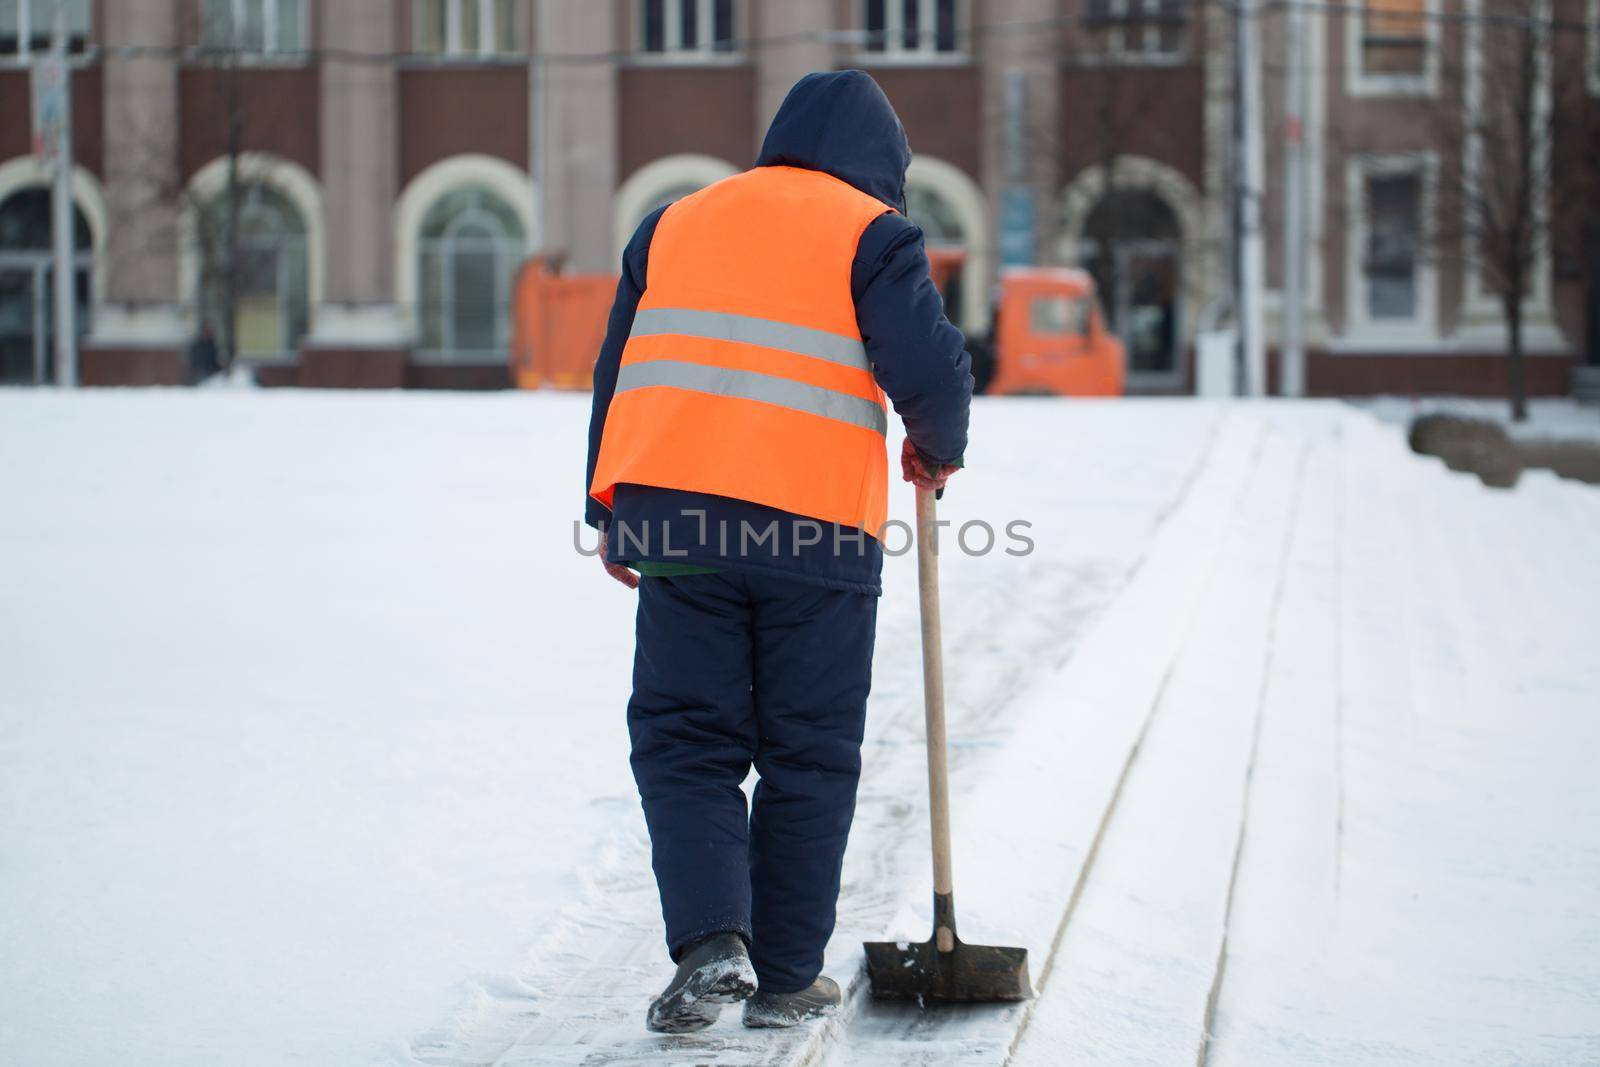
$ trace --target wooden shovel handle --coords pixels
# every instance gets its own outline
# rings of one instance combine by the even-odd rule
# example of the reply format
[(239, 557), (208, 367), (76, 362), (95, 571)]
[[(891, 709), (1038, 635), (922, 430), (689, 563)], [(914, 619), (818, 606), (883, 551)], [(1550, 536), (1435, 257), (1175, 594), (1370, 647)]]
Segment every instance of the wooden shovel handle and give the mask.
[[(916, 495), (918, 567), (931, 825), (931, 830), (935, 894), (949, 897), (953, 892), (953, 880), (950, 835), (947, 759), (937, 554), (936, 504), (934, 492), (918, 488)], [(954, 941), (954, 928), (940, 925), (935, 934), (940, 951), (950, 951)]]

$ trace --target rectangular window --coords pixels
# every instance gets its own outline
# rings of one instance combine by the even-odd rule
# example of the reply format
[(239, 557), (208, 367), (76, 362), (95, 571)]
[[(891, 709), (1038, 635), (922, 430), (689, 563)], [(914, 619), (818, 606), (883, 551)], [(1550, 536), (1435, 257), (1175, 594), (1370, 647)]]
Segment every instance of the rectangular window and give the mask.
[(306, 48), (306, 0), (202, 0), (202, 47), (255, 54), (285, 54), (301, 52)]
[(1155, 51), (1168, 55), (1174, 55), (1182, 51), (1186, 45), (1186, 33), (1189, 15), (1189, 0), (1161, 0), (1157, 6), (1157, 25), (1155, 29)]
[(1428, 49), (1427, 16), (1424, 0), (1366, 0), (1362, 21), (1361, 52), (1362, 70), (1364, 74), (1419, 76), (1425, 75)]
[(475, 56), (487, 57), (517, 53), (517, 0), (415, 0), (412, 19), (412, 52), (422, 55), (464, 58)]
[(735, 49), (734, 0), (639, 0), (639, 50), (647, 54), (690, 58), (732, 53)]
[(1418, 272), (1422, 232), (1422, 193), (1420, 176), (1414, 172), (1368, 175), (1366, 182), (1367, 241), (1363, 271), (1366, 281), (1366, 317), (1371, 320), (1413, 320), (1418, 316), (1419, 294)]
[(1180, 55), (1186, 46), (1192, 0), (1087, 0), (1084, 24), (1098, 49), (1106, 55), (1137, 60), (1142, 58), (1159, 59)]
[(902, 31), (901, 36), (903, 50), (913, 52), (921, 49), (922, 41), (919, 15), (923, 6), (920, 0), (901, 0)]
[[(54, 30), (55, 0), (0, 0), (0, 59), (24, 57), (31, 53), (46, 52), (51, 49)], [(87, 46), (91, 25), (89, 0), (68, 0), (65, 9), (65, 23), (69, 52), (83, 52)]]
[(685, 3), (679, 2), (678, 20), (680, 29), (679, 42), (680, 49), (684, 51), (698, 51), (699, 12), (697, 3)]
[(864, 51), (882, 56), (913, 59), (955, 54), (961, 49), (958, 0), (863, 0)]
[(864, 27), (867, 37), (865, 48), (871, 52), (883, 52), (886, 48), (887, 26), (885, 11), (885, 0), (865, 0), (864, 13)]

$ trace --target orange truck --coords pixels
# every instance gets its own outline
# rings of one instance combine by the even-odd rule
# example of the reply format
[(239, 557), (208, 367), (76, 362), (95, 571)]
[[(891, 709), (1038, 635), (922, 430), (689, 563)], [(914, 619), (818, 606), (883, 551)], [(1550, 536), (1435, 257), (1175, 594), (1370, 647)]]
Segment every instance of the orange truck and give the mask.
[(999, 304), (992, 333), (993, 373), (985, 391), (992, 394), (1083, 396), (1122, 396), (1125, 383), (1125, 351), (1123, 343), (1106, 326), (1091, 276), (1085, 271), (1066, 268), (1010, 268), (1001, 273)]
[[(980, 383), (987, 379), (986, 393), (1021, 395), (1119, 396), (1124, 389), (1125, 359), (1123, 343), (1106, 327), (1091, 278), (1085, 271), (1061, 268), (1011, 268), (1002, 272), (991, 342), (992, 375), (979, 372)], [(514, 382), (521, 388), (590, 389), (593, 364), (603, 341), (618, 278), (608, 274), (561, 274), (546, 257), (535, 257), (523, 266), (514, 285), (511, 366)], [(955, 281), (964, 258), (959, 251), (934, 249), (929, 254), (932, 278), (943, 292)], [(973, 342), (974, 355), (981, 358), (985, 345)]]

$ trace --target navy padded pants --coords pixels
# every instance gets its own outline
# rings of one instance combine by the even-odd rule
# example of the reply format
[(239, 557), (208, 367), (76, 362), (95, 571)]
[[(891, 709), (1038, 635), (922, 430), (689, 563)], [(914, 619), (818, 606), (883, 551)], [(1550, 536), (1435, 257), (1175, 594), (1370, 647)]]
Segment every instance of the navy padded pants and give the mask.
[[(628, 710), (633, 769), (648, 824), (669, 949), (676, 960), (682, 947), (712, 932), (735, 931), (746, 937), (761, 988), (780, 993), (806, 988), (821, 971), (824, 949), (833, 929), (843, 855), (853, 815), (875, 632), (876, 596), (824, 588), (783, 577), (721, 572), (643, 579), (639, 591), (634, 687)], [(749, 816), (740, 786), (753, 764), (759, 776)]]

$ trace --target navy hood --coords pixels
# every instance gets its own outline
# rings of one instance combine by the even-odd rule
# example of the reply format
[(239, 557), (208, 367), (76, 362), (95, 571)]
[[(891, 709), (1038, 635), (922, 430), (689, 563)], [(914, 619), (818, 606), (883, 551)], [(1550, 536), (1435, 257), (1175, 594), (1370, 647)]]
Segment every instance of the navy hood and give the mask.
[(825, 172), (904, 212), (904, 183), (911, 152), (903, 127), (886, 95), (871, 76), (859, 70), (807, 74), (790, 90), (769, 127), (756, 165), (761, 166), (793, 166)]

